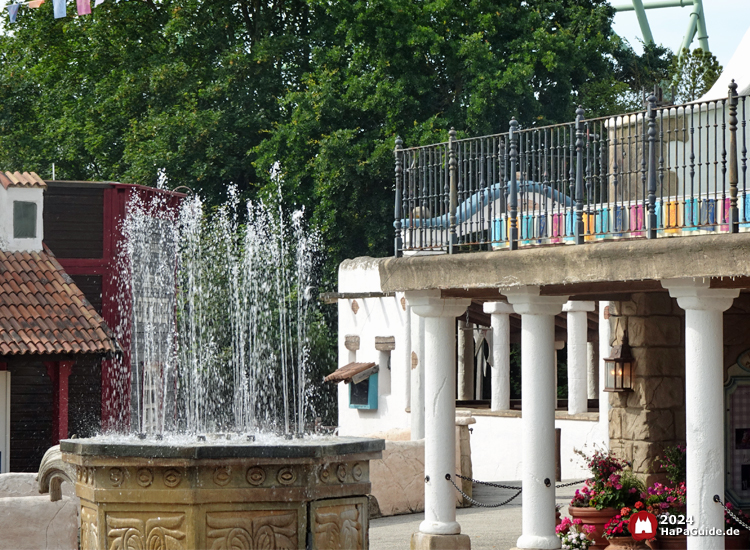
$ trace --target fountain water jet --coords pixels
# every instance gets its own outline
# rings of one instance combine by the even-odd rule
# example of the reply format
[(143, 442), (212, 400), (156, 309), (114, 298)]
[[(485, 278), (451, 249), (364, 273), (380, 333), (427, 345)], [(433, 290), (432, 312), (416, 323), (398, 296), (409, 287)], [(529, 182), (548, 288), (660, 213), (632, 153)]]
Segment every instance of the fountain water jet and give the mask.
[(178, 213), (158, 204), (131, 204), (123, 230), (128, 242), (122, 253), (124, 318), (133, 320), (118, 331), (131, 345), (131, 372), (123, 387), (131, 384), (130, 424), (136, 434), (105, 434), (95, 438), (62, 441), (63, 460), (76, 466), (76, 491), (81, 500), (81, 549), (177, 548), (367, 548), (369, 460), (381, 457), (382, 440), (310, 436), (292, 442), (273, 434), (302, 436), (310, 410), (308, 325), (314, 313), (311, 300), (317, 241), (304, 231), (301, 211), (288, 218), (260, 204), (248, 203), (242, 217), (236, 190), (230, 189), (228, 202), (206, 217), (200, 198), (187, 199)]

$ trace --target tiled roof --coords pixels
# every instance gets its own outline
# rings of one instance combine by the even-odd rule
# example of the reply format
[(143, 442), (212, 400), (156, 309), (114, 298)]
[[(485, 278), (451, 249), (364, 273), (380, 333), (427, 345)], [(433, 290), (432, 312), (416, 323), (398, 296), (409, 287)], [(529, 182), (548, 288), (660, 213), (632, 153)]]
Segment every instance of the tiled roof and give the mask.
[(104, 354), (119, 351), (118, 345), (110, 329), (49, 251), (39, 252), (5, 252), (0, 249), (0, 355), (45, 354)]
[(47, 188), (46, 184), (35, 172), (26, 172), (22, 173), (18, 172), (11, 173), (13, 172), (5, 171), (7, 172), (0, 172), (0, 182), (6, 190), (10, 187), (37, 188), (35, 187)]

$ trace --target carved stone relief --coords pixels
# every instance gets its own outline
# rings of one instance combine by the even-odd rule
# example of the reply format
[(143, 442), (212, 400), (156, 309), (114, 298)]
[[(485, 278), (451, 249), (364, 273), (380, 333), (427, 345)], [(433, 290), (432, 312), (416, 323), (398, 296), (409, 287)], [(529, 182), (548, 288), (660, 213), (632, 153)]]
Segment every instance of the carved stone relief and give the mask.
[(120, 487), (124, 481), (125, 475), (124, 471), (120, 468), (115, 467), (110, 469), (109, 476), (110, 481), (113, 487)]
[(142, 487), (148, 487), (152, 484), (154, 476), (152, 470), (148, 468), (142, 468), (137, 471), (136, 478), (138, 484)]
[(76, 466), (76, 478), (77, 482), (85, 485), (89, 485), (93, 486), (94, 482), (95, 468), (92, 467)]
[(206, 514), (206, 543), (208, 548), (212, 550), (293, 550), (298, 548), (297, 511), (277, 510), (258, 510), (254, 511), (214, 512)]
[(266, 478), (265, 471), (260, 467), (252, 467), (248, 469), (246, 475), (246, 479), (249, 484), (255, 486), (261, 486), (264, 482)]
[(279, 470), (277, 476), (277, 481), (283, 485), (291, 485), (296, 481), (297, 477), (297, 473), (293, 468), (289, 467), (284, 467)]
[(321, 467), (319, 474), (320, 481), (323, 483), (328, 483), (331, 478), (331, 473), (330, 469), (328, 465), (326, 465)]
[(345, 504), (330, 506), (320, 507), (315, 510), (314, 521), (314, 545), (315, 549), (338, 550), (363, 550), (364, 544), (364, 536), (361, 516), (360, 505), (354, 504)]
[(164, 471), (162, 478), (164, 483), (167, 487), (172, 488), (176, 487), (180, 484), (182, 477), (180, 470), (171, 468)]
[(220, 486), (224, 486), (228, 484), (231, 479), (231, 468), (227, 466), (220, 466), (215, 469), (213, 476), (214, 483)]
[(358, 463), (357, 463), (353, 466), (352, 471), (352, 475), (355, 481), (360, 481), (362, 478), (363, 474), (363, 470), (362, 466)]
[(82, 506), (81, 511), (80, 540), (81, 550), (98, 550), (99, 546), (97, 516), (96, 511)]
[(336, 471), (337, 477), (341, 483), (345, 482), (346, 478), (346, 465), (344, 464), (339, 464), (337, 467)]
[(139, 514), (132, 512), (124, 512), (122, 513), (110, 513), (106, 516), (108, 549), (113, 550), (186, 550), (185, 514), (159, 514), (155, 517), (149, 517), (155, 513)]

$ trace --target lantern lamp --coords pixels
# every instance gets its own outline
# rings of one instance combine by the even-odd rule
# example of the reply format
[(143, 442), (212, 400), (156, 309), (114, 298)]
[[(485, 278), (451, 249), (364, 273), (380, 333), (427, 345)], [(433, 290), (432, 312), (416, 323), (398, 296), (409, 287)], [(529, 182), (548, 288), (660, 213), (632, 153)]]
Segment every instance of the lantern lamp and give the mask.
[(627, 332), (625, 332), (621, 345), (613, 346), (611, 352), (611, 357), (604, 359), (606, 371), (606, 382), (604, 391), (611, 392), (622, 392), (633, 391), (633, 375), (634, 361), (628, 341)]

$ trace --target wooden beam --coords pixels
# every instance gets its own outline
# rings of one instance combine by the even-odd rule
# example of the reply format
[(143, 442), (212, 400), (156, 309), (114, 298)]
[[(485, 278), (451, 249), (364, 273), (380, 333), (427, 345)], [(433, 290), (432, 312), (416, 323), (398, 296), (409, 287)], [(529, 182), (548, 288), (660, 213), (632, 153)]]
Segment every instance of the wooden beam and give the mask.
[(321, 293), (318, 300), (327, 304), (337, 303), (338, 300), (343, 299), (354, 299), (375, 298), (394, 297), (396, 292), (348, 292), (342, 293), (333, 292)]
[[(541, 286), (539, 295), (548, 296), (561, 296), (568, 295), (576, 300), (597, 301), (617, 301), (629, 298), (624, 297), (636, 292), (666, 292), (658, 280), (645, 280), (627, 282), (613, 281), (589, 283), (560, 284)], [(499, 288), (491, 287), (480, 288), (458, 289), (457, 288), (441, 289), (441, 298), (468, 298), (478, 302), (493, 301), (500, 301), (505, 299)], [(736, 283), (731, 283), (729, 279), (724, 279), (722, 285), (715, 288), (750, 288), (750, 277), (745, 278), (735, 278)], [(733, 284), (737, 286), (727, 286)]]
[(569, 295), (576, 298), (577, 300), (588, 299), (587, 295), (611, 294), (609, 295), (626, 294), (637, 292), (666, 292), (659, 281), (655, 280), (623, 282), (613, 281), (590, 283), (558, 284), (542, 286), (540, 290), (540, 295), (547, 296), (560, 296)]
[(499, 289), (495, 287), (487, 287), (485, 288), (457, 289), (441, 289), (441, 298), (467, 298), (481, 302), (488, 301), (501, 301), (505, 299), (501, 295)]
[(712, 278), (710, 281), (710, 288), (729, 289), (734, 289), (738, 288), (742, 289), (746, 289), (750, 288), (750, 277), (735, 277), (733, 278)]

